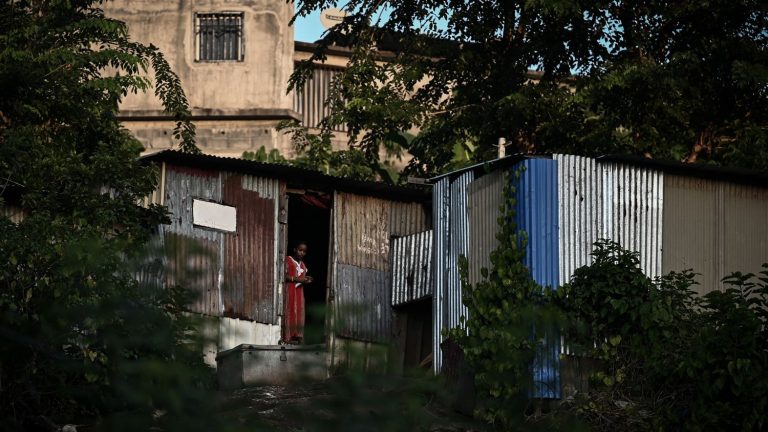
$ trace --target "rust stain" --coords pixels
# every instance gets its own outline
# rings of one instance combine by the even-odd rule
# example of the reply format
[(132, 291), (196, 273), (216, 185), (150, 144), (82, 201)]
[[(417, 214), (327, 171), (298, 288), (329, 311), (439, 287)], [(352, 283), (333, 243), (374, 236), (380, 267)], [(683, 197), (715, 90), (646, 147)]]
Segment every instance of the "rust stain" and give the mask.
[(275, 253), (274, 249), (275, 233), (275, 200), (261, 197), (259, 193), (243, 189), (241, 175), (229, 175), (224, 182), (222, 193), (223, 203), (237, 208), (237, 232), (233, 234), (224, 234), (224, 282), (222, 289), (224, 316), (251, 320), (264, 323), (275, 323), (274, 305), (275, 295), (274, 283)]

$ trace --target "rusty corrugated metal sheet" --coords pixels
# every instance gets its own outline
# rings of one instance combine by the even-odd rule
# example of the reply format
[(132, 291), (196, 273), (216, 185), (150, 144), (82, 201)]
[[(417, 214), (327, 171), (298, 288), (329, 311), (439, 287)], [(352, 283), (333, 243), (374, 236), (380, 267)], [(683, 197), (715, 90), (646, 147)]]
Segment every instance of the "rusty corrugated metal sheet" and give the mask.
[(382, 271), (389, 271), (390, 202), (375, 198), (345, 193), (338, 193), (335, 205), (335, 215), (339, 221), (335, 235), (335, 240), (338, 246), (338, 263)]
[(394, 201), (390, 203), (390, 235), (400, 237), (409, 235), (425, 231), (431, 228), (431, 221), (428, 217), (428, 212), (425, 205), (418, 203), (410, 203)]
[(241, 175), (229, 175), (224, 179), (222, 202), (237, 208), (237, 235), (228, 234), (224, 236), (224, 266), (222, 292), (224, 315), (235, 318), (243, 318), (265, 323), (276, 323), (275, 294), (275, 244), (276, 204), (275, 200), (261, 197), (259, 193), (243, 189), (243, 180)]
[(505, 171), (499, 170), (482, 177), (469, 184), (468, 189), (469, 235), (468, 261), (469, 267), (469, 282), (474, 284), (482, 280), (481, 268), (491, 269), (490, 253), (498, 247), (496, 236), (500, 229), (498, 219), (502, 214), (500, 209), (504, 202)]
[[(283, 273), (284, 257), (282, 239), (285, 232), (285, 225), (278, 222), (288, 220), (280, 216), (281, 209), (279, 204), (286, 190), (286, 182), (277, 179), (244, 175), (242, 177), (242, 188), (245, 190), (256, 192), (260, 197), (273, 200), (276, 204), (274, 207), (274, 220), (276, 220), (273, 247), (274, 255), (274, 279), (275, 283), (274, 287), (275, 295), (273, 295), (273, 309), (278, 316), (282, 308)], [(276, 315), (273, 322), (277, 321)], [(287, 213), (287, 208), (283, 210)]]
[(427, 297), (432, 294), (432, 231), (427, 231), (404, 237), (395, 238), (392, 243), (391, 251), (392, 275), (392, 306), (400, 305)]
[(163, 241), (167, 264), (165, 270), (166, 282), (169, 286), (178, 285), (191, 292), (193, 296), (192, 302), (189, 306), (190, 311), (207, 315), (218, 316), (220, 311), (220, 297), (218, 288), (220, 243), (218, 239), (213, 240), (202, 238), (196, 238), (181, 234), (166, 231)]
[(171, 224), (163, 228), (167, 231), (195, 238), (204, 238), (208, 240), (215, 241), (220, 239), (220, 233), (212, 230), (196, 228), (193, 224), (193, 215), (192, 208), (194, 199), (202, 199), (221, 203), (221, 185), (220, 176), (218, 172), (169, 165), (166, 172), (164, 200), (170, 214)]
[(389, 285), (390, 281), (390, 274), (386, 272), (342, 264), (338, 264), (337, 269), (338, 282), (336, 290), (336, 308), (337, 314), (336, 335), (359, 340), (375, 342), (388, 342), (391, 337), (392, 312), (390, 303), (391, 297)]
[[(161, 197), (169, 210), (171, 224), (160, 227), (160, 235), (166, 256), (166, 284), (171, 285), (184, 282), (198, 297), (189, 309), (203, 314), (217, 316), (221, 315), (221, 298), (220, 293), (222, 264), (221, 247), (223, 243), (223, 233), (212, 230), (196, 228), (193, 224), (192, 202), (196, 198), (217, 201), (221, 201), (221, 185), (219, 172), (167, 165), (163, 180), (164, 188)], [(194, 280), (188, 276), (195, 276)], [(211, 295), (217, 297), (212, 300)]]
[(602, 172), (598, 170), (598, 165), (595, 159), (578, 156), (556, 154), (552, 156), (558, 163), (558, 174), (559, 190), (558, 194), (560, 227), (559, 232), (560, 262), (560, 283), (567, 283), (576, 269), (592, 262), (591, 253), (595, 242), (604, 235), (602, 212), (603, 204), (602, 181)]
[(255, 192), (261, 197), (275, 200), (279, 199), (280, 193), (281, 181), (276, 179), (252, 176), (250, 175), (242, 175), (242, 189)]
[(607, 163), (600, 166), (603, 172), (603, 221), (604, 231), (601, 236), (616, 241), (628, 250), (639, 252), (641, 266), (645, 274), (651, 277), (661, 276), (662, 267), (662, 226), (664, 199), (663, 172), (656, 170), (612, 163)]
[(672, 175), (665, 175), (664, 186), (663, 272), (678, 271), (691, 268), (699, 274), (696, 278), (700, 285), (691, 287), (701, 295), (722, 288), (720, 280), (729, 273), (736, 271), (756, 273), (761, 270), (761, 263), (768, 261), (768, 189), (704, 179)]

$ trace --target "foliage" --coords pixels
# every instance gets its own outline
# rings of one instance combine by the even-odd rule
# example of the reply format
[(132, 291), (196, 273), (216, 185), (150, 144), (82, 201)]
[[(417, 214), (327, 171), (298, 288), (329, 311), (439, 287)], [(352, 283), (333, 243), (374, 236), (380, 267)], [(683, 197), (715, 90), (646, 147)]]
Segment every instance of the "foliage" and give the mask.
[(273, 149), (267, 152), (265, 147), (261, 146), (256, 152), (247, 151), (242, 154), (242, 159), (259, 162), (274, 164), (284, 164), (288, 162), (286, 158), (281, 155), (278, 149)]
[[(491, 254), (492, 269), (482, 269), (482, 280), (471, 285), (467, 279), (467, 261), (462, 260), (463, 300), (469, 314), (460, 327), (451, 330), (448, 335), (459, 343), (473, 372), (478, 393), (477, 415), (500, 430), (527, 428), (545, 425), (551, 429), (567, 424), (570, 430), (582, 424), (571, 419), (575, 416), (595, 430), (764, 430), (768, 387), (768, 264), (758, 277), (736, 273), (724, 278), (725, 289), (698, 296), (692, 289), (696, 274), (689, 270), (651, 280), (641, 271), (638, 253), (625, 250), (615, 242), (600, 240), (595, 245), (592, 264), (577, 269), (569, 282), (555, 291), (536, 286), (523, 263), (524, 233), (518, 232), (514, 223), (513, 198), (508, 198), (500, 220), (499, 247)], [(580, 373), (590, 375), (590, 387), (549, 406), (531, 397), (533, 388), (531, 364), (553, 328), (558, 328), (573, 356), (591, 361), (581, 363)]]
[(326, 48), (333, 44), (352, 47), (348, 69), (334, 80), (328, 102), (332, 114), (323, 122), (324, 135), (340, 124), (349, 125), (350, 139), (370, 163), (378, 160), (379, 149), (400, 131), (421, 130), (417, 138), (401, 147), (413, 156), (407, 171), (422, 174), (438, 173), (449, 165), (456, 146), (477, 148), (473, 157), (482, 161), (495, 156), (493, 146), (499, 137), (506, 137), (513, 151), (528, 153), (565, 152), (586, 155), (609, 153), (633, 154), (656, 158), (765, 168), (768, 119), (768, 11), (764, 3), (752, 0), (727, 1), (635, 2), (615, 0), (588, 1), (481, 1), (383, 2), (376, 0), (303, 0), (295, 14), (300, 17), (341, 3), (350, 14), (343, 23), (326, 32), (312, 58), (299, 64), (291, 79), (291, 86), (299, 89), (311, 75), (312, 63), (324, 60)]
[(595, 246), (593, 264), (578, 269), (570, 282), (558, 292), (558, 303), (568, 315), (571, 324), (568, 339), (576, 353), (599, 359), (601, 364), (593, 374), (594, 384), (589, 393), (580, 397), (577, 409), (598, 430), (630, 429), (677, 430), (761, 430), (765, 428), (764, 412), (768, 399), (768, 354), (765, 329), (768, 300), (768, 273), (764, 272), (759, 282), (751, 281), (752, 275), (735, 274), (723, 279), (727, 288), (698, 298), (690, 288), (695, 282), (693, 272), (671, 273), (653, 282), (641, 272), (637, 253), (624, 250), (617, 244), (600, 240)]
[[(84, 424), (102, 430), (210, 430), (222, 423), (211, 415), (210, 371), (201, 364), (199, 338), (193, 333), (194, 323), (180, 312), (187, 300), (179, 289), (160, 291), (138, 284), (133, 271), (155, 226), (166, 219), (165, 210), (158, 206), (142, 207), (138, 203), (156, 188), (157, 171), (138, 162), (141, 145), (116, 121), (117, 105), (126, 93), (149, 90), (151, 84), (144, 74), (150, 66), (154, 70), (155, 92), (177, 121), (174, 134), (182, 151), (196, 152), (193, 127), (186, 118), (189, 109), (178, 79), (156, 48), (130, 42), (124, 23), (105, 18), (94, 0), (73, 1), (13, 1), (0, 3), (0, 132), (0, 296), (0, 415), (7, 430), (57, 430), (65, 424)], [(9, 208), (24, 216), (14, 222), (5, 216)]]
[(319, 171), (329, 175), (359, 180), (382, 180), (389, 183), (395, 183), (397, 179), (395, 171), (390, 162), (380, 162), (376, 159), (368, 158), (361, 149), (353, 146), (345, 150), (333, 150), (332, 134), (313, 134), (305, 127), (301, 126), (294, 122), (284, 122), (279, 125), (278, 129), (290, 135), (293, 149), (297, 157), (286, 162), (297, 167)]
[[(536, 355), (547, 343), (553, 328), (559, 324), (559, 313), (550, 306), (551, 290), (535, 283), (523, 261), (526, 242), (524, 234), (518, 231), (514, 222), (514, 188), (510, 186), (505, 194), (507, 198), (500, 217), (499, 245), (491, 254), (492, 269), (481, 269), (482, 280), (470, 285), (467, 277), (467, 261), (462, 257), (461, 263), (463, 294), (463, 302), (468, 311), (468, 317), (462, 317), (462, 326), (452, 329), (448, 336), (457, 341), (462, 348), (467, 362), (473, 371), (478, 394), (477, 415), (488, 423), (500, 430), (523, 427), (526, 419), (531, 420), (530, 424), (557, 429), (558, 425), (553, 417), (537, 418), (534, 414), (542, 409), (542, 401), (529, 398), (535, 392), (531, 365)], [(575, 424), (570, 424), (569, 430), (573, 430)]]

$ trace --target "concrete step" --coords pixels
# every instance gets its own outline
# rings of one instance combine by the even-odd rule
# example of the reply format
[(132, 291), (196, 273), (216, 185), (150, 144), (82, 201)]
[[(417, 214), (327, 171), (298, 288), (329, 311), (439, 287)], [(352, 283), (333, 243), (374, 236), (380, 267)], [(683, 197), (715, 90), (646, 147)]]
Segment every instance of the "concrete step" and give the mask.
[(316, 345), (255, 345), (241, 344), (234, 348), (220, 352), (216, 355), (218, 381), (220, 389), (228, 390), (259, 385), (282, 385), (292, 383), (326, 379), (328, 375), (328, 360), (327, 349), (324, 344)]

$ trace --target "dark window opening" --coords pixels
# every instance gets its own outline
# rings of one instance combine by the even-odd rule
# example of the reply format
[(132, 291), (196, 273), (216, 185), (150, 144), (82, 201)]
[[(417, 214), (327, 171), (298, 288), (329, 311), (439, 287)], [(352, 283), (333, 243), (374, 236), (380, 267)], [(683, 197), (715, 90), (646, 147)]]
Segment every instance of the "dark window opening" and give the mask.
[(329, 251), (331, 200), (329, 195), (307, 194), (289, 194), (288, 209), (287, 251), (292, 254), (292, 249), (297, 242), (302, 241), (307, 242), (308, 250), (305, 260), (309, 275), (313, 278), (314, 282), (304, 288), (305, 308), (304, 344), (320, 344), (325, 343), (326, 333), (326, 305), (329, 282)]
[(195, 15), (196, 55), (196, 61), (243, 61), (243, 13), (208, 13)]

